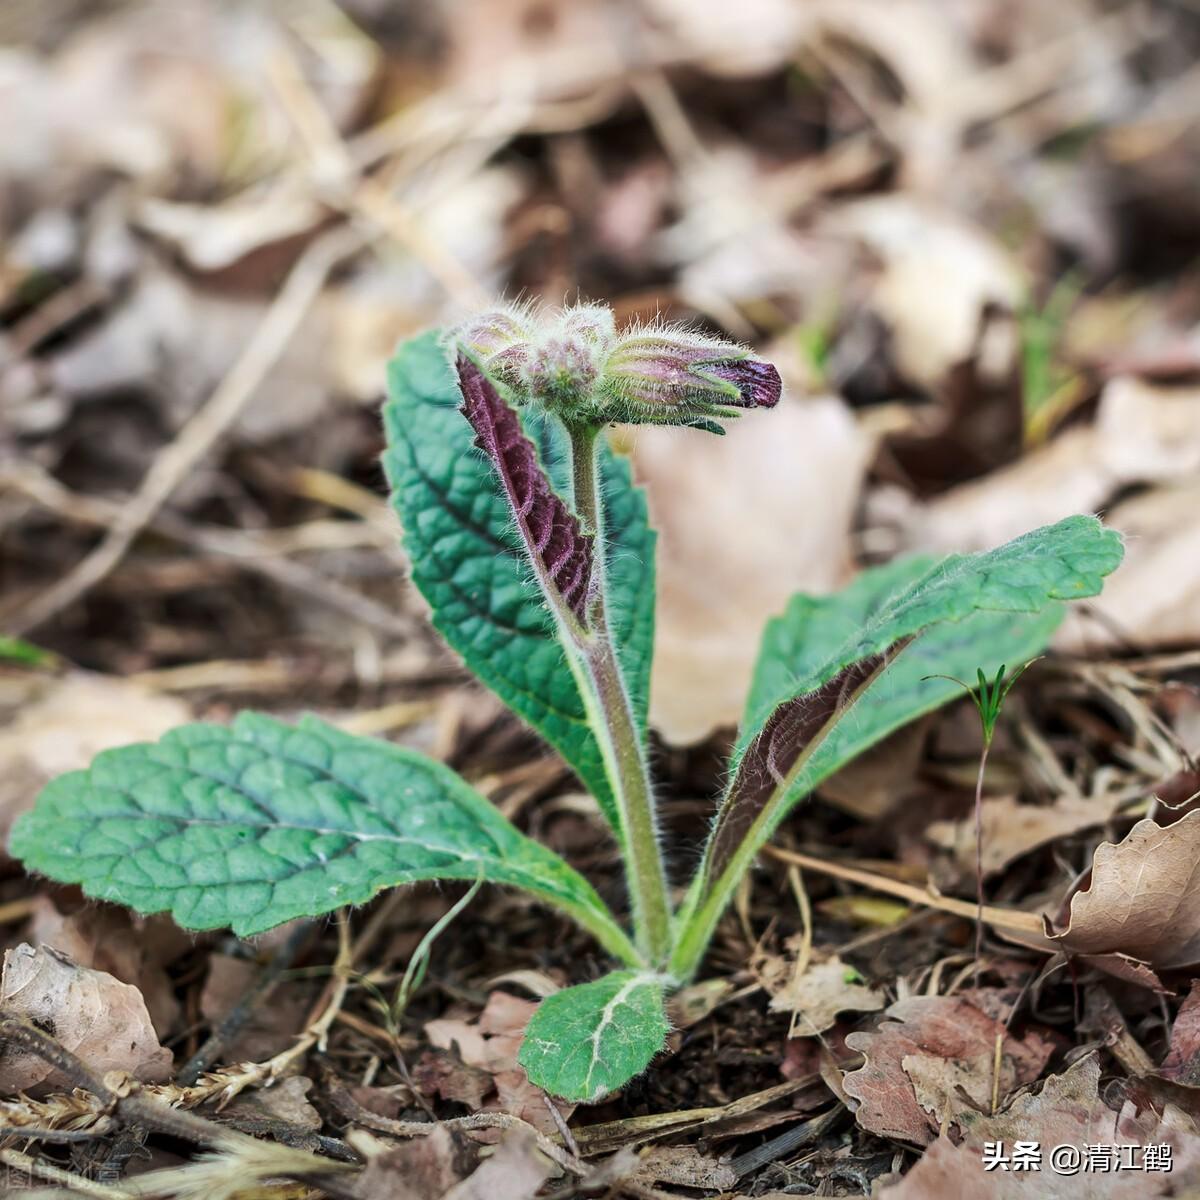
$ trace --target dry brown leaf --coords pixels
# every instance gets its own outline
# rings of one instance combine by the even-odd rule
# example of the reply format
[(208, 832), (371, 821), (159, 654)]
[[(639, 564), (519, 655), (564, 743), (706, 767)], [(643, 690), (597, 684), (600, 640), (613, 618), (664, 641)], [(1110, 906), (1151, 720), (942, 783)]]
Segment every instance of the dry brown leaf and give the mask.
[(513, 105), (528, 96), (549, 99), (586, 92), (593, 80), (621, 75), (620, 45), (602, 0), (582, 0), (531, 8), (527, 0), (489, 0), (485, 5), (448, 5), (444, 10), (450, 80), (479, 103), (495, 105), (497, 90), (503, 103)]
[[(164, 1082), (169, 1076), (173, 1060), (170, 1051), (160, 1046), (140, 991), (104, 972), (79, 966), (53, 949), (22, 944), (5, 952), (3, 974), (0, 980), (0, 1009), (27, 1019), (50, 1032), (98, 1076), (113, 1070), (125, 1071), (145, 1082)], [(70, 1086), (68, 1081), (38, 1057), (10, 1050), (0, 1060), (0, 1092), (41, 1091)]]
[(876, 821), (895, 811), (913, 792), (925, 752), (927, 723), (919, 719), (900, 729), (856, 757), (819, 786), (818, 795), (821, 800), (849, 813), (861, 821)]
[(924, 1145), (931, 1143), (944, 1126), (957, 1123), (975, 1106), (988, 1110), (996, 1084), (993, 1068), (997, 1038), (1002, 1039), (998, 1092), (1003, 1098), (1015, 1088), (1037, 1078), (1053, 1050), (1053, 1044), (1034, 1029), (1020, 1038), (1006, 1028), (1005, 1019), (1017, 995), (987, 988), (950, 995), (909, 997), (888, 1007), (875, 1031), (854, 1033), (845, 1038), (847, 1046), (866, 1055), (865, 1065), (843, 1077), (846, 1093), (859, 1102), (855, 1116), (862, 1127), (880, 1135)]
[(469, 1177), (446, 1192), (442, 1200), (526, 1200), (536, 1194), (541, 1186), (558, 1169), (538, 1149), (532, 1131), (518, 1129), (506, 1133), (493, 1153)]
[(412, 1070), (413, 1080), (423, 1094), (464, 1104), (473, 1112), (482, 1108), (484, 1099), (493, 1088), (493, 1075), (480, 1067), (467, 1065), (454, 1050), (434, 1049), (424, 1052)]
[[(881, 1190), (883, 1200), (957, 1200), (966, 1195), (978, 1200), (1022, 1200), (1030, 1195), (1053, 1200), (1141, 1200), (1148, 1197), (1189, 1195), (1200, 1180), (1200, 1141), (1185, 1117), (1169, 1104), (1161, 1116), (1149, 1107), (1140, 1112), (1129, 1101), (1118, 1114), (1104, 1104), (1097, 1091), (1101, 1072), (1095, 1055), (1089, 1055), (1046, 1081), (1039, 1094), (1021, 1094), (1004, 1113), (964, 1121), (965, 1135), (958, 1146), (946, 1136), (937, 1139), (902, 1180)], [(1139, 1158), (1149, 1144), (1170, 1146), (1173, 1165), (1171, 1171), (1093, 1170), (1073, 1175), (1059, 1174), (1050, 1169), (1049, 1155), (1056, 1146), (1069, 1144), (1084, 1154), (1088, 1146), (1136, 1147)], [(1043, 1159), (1039, 1172), (984, 1170), (983, 1162), (984, 1142), (1003, 1142), (1008, 1153), (1016, 1141), (1040, 1143)]]
[(170, 244), (194, 267), (201, 271), (215, 271), (232, 266), (251, 253), (271, 244), (295, 240), (298, 249), (303, 236), (314, 231), (328, 212), (310, 191), (294, 180), (286, 178), (268, 192), (252, 191), (216, 205), (185, 203), (147, 196), (137, 209), (137, 223), (146, 232)]
[(782, 404), (766, 422), (751, 415), (731, 423), (726, 437), (718, 439), (666, 429), (639, 430), (634, 455), (636, 473), (648, 490), (652, 522), (659, 531), (657, 637), (651, 694), (651, 720), (669, 742), (683, 745), (702, 739), (716, 727), (735, 724), (742, 708), (764, 623), (799, 589), (825, 593), (842, 584), (849, 561), (848, 535), (853, 509), (871, 448), (841, 400), (828, 398)]
[(443, 1125), (437, 1124), (428, 1135), (382, 1146), (378, 1139), (355, 1136), (356, 1148), (367, 1154), (367, 1165), (355, 1181), (354, 1194), (360, 1200), (441, 1200), (469, 1174), (476, 1159), (476, 1149), (460, 1135), (453, 1134)]
[(1072, 427), (1012, 465), (955, 488), (925, 505), (897, 498), (894, 492), (880, 493), (872, 502), (877, 511), (897, 501), (904, 548), (939, 552), (975, 550), (992, 546), (1071, 513), (1101, 510), (1122, 488), (1150, 483), (1157, 486), (1118, 505), (1106, 514), (1107, 522), (1127, 535), (1126, 558), (1093, 605), (1104, 614), (1112, 630), (1093, 621), (1069, 620), (1055, 643), (1066, 649), (1094, 648), (1121, 635), (1146, 644), (1194, 641), (1200, 634), (1200, 606), (1194, 602), (1200, 573), (1200, 389), (1157, 385), (1121, 376), (1106, 384), (1093, 425)]
[(630, 1178), (630, 1182), (645, 1184), (663, 1183), (681, 1187), (726, 1192), (737, 1185), (738, 1176), (728, 1162), (704, 1153), (691, 1146), (653, 1147), (641, 1156), (636, 1170)]
[(1089, 885), (1071, 896), (1064, 928), (1046, 930), (1060, 949), (1076, 955), (1123, 955), (1158, 972), (1200, 964), (1200, 810), (1164, 827), (1147, 818), (1136, 823), (1121, 843), (1102, 843), (1095, 851)]
[[(1187, 645), (1200, 640), (1200, 483), (1193, 482), (1169, 487), (1159, 487), (1118, 504), (1106, 514), (1107, 522), (1126, 536), (1126, 559), (1107, 582), (1103, 597), (1094, 602), (1106, 619), (1106, 628), (1088, 621), (1085, 642), (1092, 652), (1098, 644), (1115, 643), (1122, 635), (1141, 645)], [(1073, 645), (1064, 641), (1064, 649)], [(1200, 411), (1200, 397), (1195, 406)]]
[(1159, 386), (1122, 376), (1106, 384), (1093, 425), (1071, 428), (1011, 466), (954, 489), (909, 515), (907, 543), (929, 550), (973, 550), (995, 545), (1030, 529), (1076, 512), (1095, 511), (1121, 487), (1138, 483), (1185, 483), (1193, 480), (1200, 469), (1200, 389)]
[(863, 984), (857, 971), (835, 956), (826, 961), (810, 963), (800, 976), (790, 973), (783, 985), (771, 998), (770, 1011), (796, 1013), (789, 1037), (813, 1037), (835, 1025), (838, 1013), (850, 1011), (861, 1012), (877, 1011), (887, 1002), (883, 992)]
[(314, 1082), (305, 1076), (292, 1075), (267, 1088), (263, 1088), (237, 1096), (223, 1111), (229, 1115), (282, 1122), (296, 1129), (312, 1132), (320, 1131), (324, 1120), (308, 1098)]
[(123, 680), (80, 672), (44, 681), (39, 693), (30, 698), (0, 736), (0, 856), (4, 853), (9, 827), (17, 815), (31, 807), (39, 790), (51, 779), (65, 771), (83, 768), (102, 750), (134, 742), (155, 740), (173, 727), (191, 719), (190, 708), (180, 700), (152, 692)]
[[(436, 1019), (425, 1024), (425, 1036), (436, 1049), (455, 1052), (467, 1067), (480, 1068), (490, 1076), (491, 1087), (485, 1089), (482, 1109), (504, 1111), (522, 1118), (542, 1132), (555, 1135), (558, 1128), (544, 1103), (541, 1090), (532, 1085), (516, 1059), (525, 1028), (537, 1006), (536, 1002), (524, 1000), (498, 989), (491, 993), (483, 1011), (476, 1022), (450, 1017)], [(574, 1106), (559, 1104), (559, 1112), (567, 1119), (574, 1110)]]
[(799, 40), (801, 29), (801, 7), (788, 0), (751, 0), (735, 12), (715, 0), (650, 0), (649, 6), (657, 20), (667, 25), (675, 39), (693, 53), (703, 56), (703, 65), (706, 70), (719, 75), (758, 75), (774, 69), (792, 58)]
[(1114, 488), (1112, 476), (1096, 460), (1096, 440), (1092, 428), (1071, 428), (1043, 447), (1028, 453), (1013, 464), (953, 488), (932, 500), (922, 504), (890, 488), (875, 494), (868, 504), (876, 520), (899, 523), (901, 544), (905, 551), (949, 552), (985, 549), (1072, 513), (1097, 511)]
[[(235, 1036), (222, 1051), (224, 1061), (264, 1061), (294, 1044), (295, 1036), (303, 1030), (314, 998), (314, 985), (309, 981), (287, 980), (277, 984), (265, 1002), (255, 1005)], [(262, 973), (263, 967), (254, 961), (214, 952), (208, 956), (208, 971), (199, 999), (200, 1013), (210, 1026), (217, 1026), (237, 1006)]]
[(1171, 1081), (1193, 1087), (1200, 1087), (1200, 980), (1194, 980), (1187, 996), (1178, 1011), (1171, 1028), (1168, 1051), (1158, 1071), (1159, 1075)]
[(91, 904), (71, 914), (63, 914), (47, 896), (34, 897), (35, 906), (26, 936), (34, 946), (44, 945), (59, 951), (80, 966), (106, 971), (119, 980), (137, 987), (144, 998), (160, 1040), (173, 1033), (181, 1010), (165, 966), (194, 944), (194, 938), (184, 933), (167, 917), (140, 917), (113, 906)]
[[(982, 859), (985, 875), (995, 873), (1038, 846), (1104, 823), (1112, 816), (1116, 801), (1109, 797), (1092, 798), (1064, 795), (1048, 805), (1021, 804), (1011, 795), (984, 800), (982, 807), (983, 846)], [(958, 821), (936, 821), (927, 826), (926, 837), (930, 842), (952, 853), (958, 866), (973, 872), (975, 868), (976, 839), (974, 817), (968, 817)]]
[(215, 6), (202, 0), (175, 0), (170, 5), (127, 4), (73, 23), (73, 32), (50, 58), (9, 50), (0, 69), (0, 138), (7, 149), (0, 167), (0, 184), (8, 175), (46, 188), (56, 197), (87, 170), (108, 169), (137, 178), (140, 191), (184, 173), (204, 187), (284, 164), (294, 151), (292, 120), (279, 102), (266, 64), (305, 45), (329, 53), (338, 68), (314, 72), (311, 82), (322, 106), (339, 123), (358, 111), (376, 69), (377, 47), (331, 6), (306, 5), (293, 30), (262, 6)]

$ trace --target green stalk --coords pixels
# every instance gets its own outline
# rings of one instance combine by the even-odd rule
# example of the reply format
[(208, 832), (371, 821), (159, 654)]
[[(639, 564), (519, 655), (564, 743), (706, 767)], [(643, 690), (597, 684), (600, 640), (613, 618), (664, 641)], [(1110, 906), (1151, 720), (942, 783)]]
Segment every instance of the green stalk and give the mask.
[(660, 848), (654, 802), (647, 763), (607, 621), (602, 510), (598, 466), (598, 428), (574, 424), (567, 428), (570, 443), (574, 508), (583, 526), (596, 540), (591, 594), (587, 605), (588, 634), (576, 640), (579, 663), (574, 665), (618, 806), (628, 887), (630, 894), (637, 944), (651, 966), (663, 965), (670, 951), (671, 923), (666, 877)]

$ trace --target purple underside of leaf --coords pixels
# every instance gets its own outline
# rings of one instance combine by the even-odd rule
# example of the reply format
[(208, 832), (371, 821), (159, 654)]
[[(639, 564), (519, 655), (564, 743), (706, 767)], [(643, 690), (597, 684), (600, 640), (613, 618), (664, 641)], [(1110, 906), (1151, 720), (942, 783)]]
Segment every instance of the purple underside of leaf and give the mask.
[(461, 410), (476, 432), (475, 444), (488, 455), (501, 481), (521, 535), (532, 558), (540, 565), (544, 577), (561, 597), (566, 607), (582, 621), (592, 573), (593, 538), (581, 531), (578, 520), (551, 487), (532, 444), (523, 432), (518, 417), (475, 363), (465, 355), (459, 353), (456, 364), (463, 401)]
[(777, 707), (742, 756), (720, 812), (711, 844), (707, 873), (709, 886), (721, 877), (754, 824), (802, 756), (815, 750), (842, 716), (912, 638), (895, 643), (884, 652), (849, 665), (817, 689), (784, 702)]

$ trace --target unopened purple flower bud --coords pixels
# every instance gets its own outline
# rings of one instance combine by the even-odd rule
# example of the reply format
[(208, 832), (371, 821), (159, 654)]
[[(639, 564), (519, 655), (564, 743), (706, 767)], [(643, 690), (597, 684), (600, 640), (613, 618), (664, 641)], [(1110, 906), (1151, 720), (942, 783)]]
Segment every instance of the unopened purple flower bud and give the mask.
[(751, 355), (747, 348), (679, 327), (640, 328), (618, 337), (612, 312), (606, 307), (579, 304), (550, 315), (531, 308), (501, 307), (474, 317), (453, 331), (451, 345), (455, 354), (464, 354), (518, 405), (532, 404), (570, 424), (646, 423), (687, 425), (723, 433), (718, 421), (737, 416), (742, 409), (774, 406), (780, 398), (781, 382), (775, 366)]
[(775, 366), (767, 361), (747, 356), (741, 359), (723, 361), (709, 365), (704, 368), (707, 374), (731, 383), (737, 388), (740, 398), (740, 406), (747, 408), (773, 408), (781, 398), (782, 384), (779, 373)]
[(775, 406), (781, 396), (781, 380), (774, 365), (752, 356), (745, 348), (684, 330), (665, 330), (646, 333), (635, 333), (618, 340), (605, 364), (603, 388), (610, 420), (631, 423), (684, 424), (719, 430), (715, 420), (737, 416), (740, 409)]
[(527, 361), (533, 329), (524, 312), (511, 309), (497, 309), (480, 314), (465, 321), (451, 332), (450, 343), (456, 353), (464, 349), (493, 378), (513, 387), (518, 384)]

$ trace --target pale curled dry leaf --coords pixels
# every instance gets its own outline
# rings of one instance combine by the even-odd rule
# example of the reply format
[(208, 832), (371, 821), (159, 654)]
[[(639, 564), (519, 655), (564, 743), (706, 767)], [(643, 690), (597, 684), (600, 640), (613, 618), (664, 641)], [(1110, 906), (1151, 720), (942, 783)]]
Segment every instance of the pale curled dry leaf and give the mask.
[[(1037, 847), (1106, 822), (1115, 810), (1115, 797), (1104, 796), (1096, 798), (1064, 795), (1047, 805), (1023, 804), (1010, 795), (984, 800), (982, 807), (982, 862), (985, 875), (993, 874)], [(942, 820), (931, 823), (925, 831), (926, 838), (933, 844), (952, 853), (956, 864), (965, 870), (975, 870), (975, 824), (973, 816), (958, 821)]]
[[(866, 1064), (844, 1076), (844, 1091), (857, 1102), (856, 1119), (862, 1127), (880, 1135), (927, 1146), (944, 1126), (961, 1123), (965, 1113), (989, 1109), (995, 1088), (1003, 1098), (1015, 1088), (1037, 1078), (1053, 1051), (1053, 1043), (1034, 1029), (1019, 1037), (1006, 1028), (1005, 1020), (1017, 995), (988, 988), (945, 996), (917, 996), (898, 1001), (887, 1009), (874, 1032), (857, 1032), (846, 1037), (847, 1047), (865, 1054)], [(1001, 1039), (1000, 1080), (993, 1078), (997, 1038)]]
[(669, 429), (639, 429), (634, 454), (636, 476), (648, 491), (652, 522), (659, 529), (657, 637), (651, 692), (651, 723), (673, 744), (695, 743), (719, 726), (736, 724), (747, 692), (762, 627), (799, 590), (827, 592), (842, 583), (850, 560), (849, 529), (858, 490), (872, 451), (841, 400), (827, 397), (802, 403), (782, 403), (766, 422), (745, 418), (731, 423), (724, 439), (704, 438)]
[(774, 990), (769, 1007), (771, 1012), (788, 1012), (796, 1014), (789, 1036), (798, 1037), (815, 1036), (833, 1027), (840, 1012), (870, 1012), (882, 1008), (886, 1002), (883, 992), (864, 984), (856, 971), (835, 955), (827, 960), (813, 962), (799, 975), (789, 968), (781, 986)]
[(58, 951), (80, 966), (105, 971), (123, 982), (137, 987), (145, 1001), (160, 1040), (174, 1033), (181, 1011), (166, 966), (194, 945), (193, 939), (162, 917), (145, 918), (114, 907), (89, 905), (69, 914), (60, 911), (49, 897), (37, 895), (26, 936), (33, 946), (45, 945)]
[[(21, 944), (5, 953), (0, 989), (0, 1010), (23, 1017), (48, 1030), (98, 1076), (110, 1071), (124, 1071), (145, 1082), (163, 1082), (169, 1075), (173, 1059), (170, 1051), (160, 1046), (143, 999), (137, 989), (104, 972), (82, 967), (52, 949)], [(69, 1083), (42, 1059), (9, 1050), (0, 1060), (0, 1090), (9, 1093), (34, 1089), (64, 1088)]]
[(1095, 852), (1088, 886), (1071, 896), (1067, 916), (1059, 929), (1051, 926), (1046, 930), (1057, 947), (1072, 954), (1089, 956), (1117, 954), (1148, 965), (1154, 972), (1195, 966), (1200, 961), (1200, 810), (1164, 827), (1147, 818), (1136, 823), (1121, 843), (1102, 843)]
[[(1098, 1093), (1100, 1070), (1096, 1055), (1089, 1055), (1046, 1081), (1039, 1093), (1020, 1095), (1005, 1112), (965, 1122), (965, 1135), (957, 1145), (947, 1137), (939, 1137), (902, 1181), (882, 1189), (883, 1200), (957, 1200), (966, 1194), (978, 1200), (1019, 1200), (1034, 1195), (1052, 1200), (1141, 1200), (1148, 1197), (1190, 1195), (1200, 1180), (1200, 1140), (1185, 1117), (1169, 1104), (1161, 1116), (1149, 1107), (1140, 1112), (1128, 1101), (1118, 1114), (1104, 1104)], [(1150, 1144), (1170, 1146), (1173, 1165), (1171, 1171), (1091, 1171), (1073, 1176), (1050, 1171), (1047, 1158), (1055, 1146), (1070, 1145), (1084, 1152), (1087, 1146), (1136, 1147), (1139, 1157)], [(1040, 1143), (1044, 1163), (1038, 1174), (983, 1169), (983, 1143), (1002, 1141), (1010, 1152), (1015, 1141)]]

